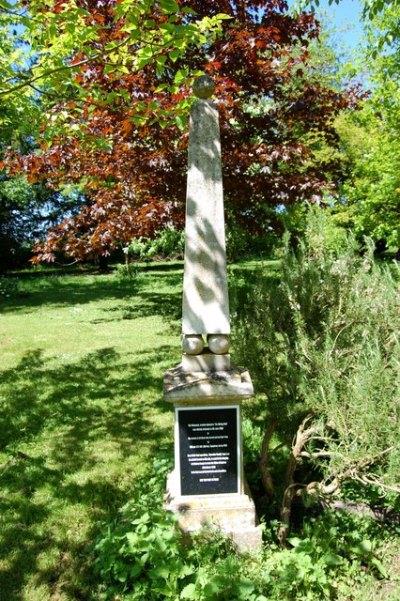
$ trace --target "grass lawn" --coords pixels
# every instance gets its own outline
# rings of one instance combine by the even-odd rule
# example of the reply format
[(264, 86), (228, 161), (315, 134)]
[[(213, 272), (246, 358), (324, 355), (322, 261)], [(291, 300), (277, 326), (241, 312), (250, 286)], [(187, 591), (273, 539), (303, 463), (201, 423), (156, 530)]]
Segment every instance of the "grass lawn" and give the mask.
[[(180, 360), (180, 332), (182, 267), (180, 263), (148, 266), (142, 269), (137, 280), (119, 281), (116, 275), (48, 275), (46, 271), (23, 275), (19, 282), (19, 293), (0, 306), (0, 601), (26, 600), (33, 601), (89, 599), (96, 585), (91, 581), (90, 548), (102, 521), (109, 520), (128, 499), (133, 481), (148, 465), (156, 449), (162, 446), (172, 449), (172, 410), (162, 399), (162, 374)], [(251, 270), (253, 262), (240, 266)]]
[(91, 587), (87, 562), (88, 551), (102, 520), (110, 518), (128, 498), (132, 483), (150, 461), (154, 451), (162, 445), (172, 446), (172, 411), (162, 399), (162, 373), (179, 361), (179, 325), (181, 294), (181, 268), (162, 266), (155, 271), (145, 271), (136, 282), (118, 281), (116, 275), (80, 275), (27, 277), (21, 280), (19, 295), (0, 306), (0, 601), (88, 599)]

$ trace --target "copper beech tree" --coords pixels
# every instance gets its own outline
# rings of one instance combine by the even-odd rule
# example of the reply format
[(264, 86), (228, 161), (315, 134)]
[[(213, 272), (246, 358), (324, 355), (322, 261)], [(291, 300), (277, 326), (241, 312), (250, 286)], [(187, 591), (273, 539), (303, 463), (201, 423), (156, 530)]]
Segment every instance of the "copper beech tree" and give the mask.
[[(49, 231), (46, 240), (36, 244), (34, 261), (53, 261), (60, 252), (79, 261), (105, 255), (139, 235), (152, 235), (166, 224), (182, 225), (184, 212), (187, 139), (186, 115), (181, 109), (190, 103), (190, 74), (205, 72), (214, 78), (220, 113), (226, 205), (238, 221), (251, 230), (262, 227), (268, 207), (319, 198), (323, 189), (334, 185), (341, 167), (332, 153), (322, 151), (336, 144), (333, 120), (339, 111), (355, 102), (356, 94), (349, 91), (344, 93), (323, 85), (311, 66), (310, 45), (319, 36), (318, 24), (311, 13), (289, 14), (285, 0), (238, 0), (234, 3), (224, 0), (177, 0), (176, 27), (189, 27), (191, 19), (224, 13), (231, 18), (222, 21), (222, 33), (208, 43), (187, 48), (183, 57), (161, 52), (155, 61), (131, 72), (98, 58), (82, 63), (73, 76), (86, 94), (56, 102), (48, 111), (37, 151), (27, 156), (9, 156), (11, 170), (25, 172), (31, 181), (43, 180), (57, 191), (67, 184), (76, 185), (86, 200), (77, 213)], [(98, 45), (123, 38), (126, 21), (114, 17), (120, 3), (114, 1), (86, 0), (85, 7), (104, 28)], [(153, 2), (151, 20), (161, 27), (166, 19)], [(64, 127), (59, 130), (51, 125), (64, 114)], [(55, 1), (53, 10), (62, 10), (64, 5)], [(78, 63), (83, 57), (78, 55), (73, 58)]]

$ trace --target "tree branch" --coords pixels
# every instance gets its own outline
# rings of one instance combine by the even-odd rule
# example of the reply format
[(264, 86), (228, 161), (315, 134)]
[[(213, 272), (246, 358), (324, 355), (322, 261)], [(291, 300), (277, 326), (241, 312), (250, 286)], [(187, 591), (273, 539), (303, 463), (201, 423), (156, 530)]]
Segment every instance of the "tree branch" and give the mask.
[(290, 524), (292, 503), (299, 485), (294, 482), (294, 475), (304, 447), (313, 435), (317, 433), (317, 429), (314, 427), (307, 428), (307, 426), (314, 416), (310, 414), (303, 421), (300, 425), (293, 441), (292, 451), (288, 461), (286, 476), (286, 486), (282, 502), (280, 515), (281, 525), (278, 532), (278, 540), (282, 546), (286, 545), (286, 541), (290, 530)]
[[(5, 90), (0, 91), (0, 97), (2, 97), (15, 92), (27, 86), (31, 86), (37, 81), (63, 71), (72, 70), (77, 68), (99, 58), (105, 54), (104, 48), (101, 52), (98, 52), (89, 57), (75, 63), (71, 63), (63, 65), (36, 76), (29, 77), (25, 75), (23, 76), (24, 80), (20, 83)], [(129, 43), (129, 38), (122, 41), (109, 50), (114, 52), (114, 51)], [(5, 83), (12, 81), (14, 78), (8, 78)], [(143, 47), (143, 43), (140, 47), (139, 48)], [(17, 74), (15, 78), (18, 78)]]
[(269, 423), (267, 428), (265, 429), (261, 447), (260, 456), (259, 467), (261, 475), (262, 484), (267, 494), (271, 497), (273, 497), (274, 491), (274, 486), (271, 474), (269, 468), (269, 447), (271, 439), (276, 427), (276, 421), (274, 420)]

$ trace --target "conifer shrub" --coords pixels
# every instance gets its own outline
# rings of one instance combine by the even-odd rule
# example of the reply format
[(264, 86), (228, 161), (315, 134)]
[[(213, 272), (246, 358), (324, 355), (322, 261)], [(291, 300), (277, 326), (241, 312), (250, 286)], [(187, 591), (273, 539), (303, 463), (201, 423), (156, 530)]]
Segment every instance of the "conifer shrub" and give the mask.
[[(398, 264), (378, 264), (373, 257), (374, 245), (367, 239), (362, 253), (352, 236), (334, 228), (328, 216), (321, 210), (310, 210), (304, 236), (294, 251), (287, 236), (280, 254), (281, 269), (279, 278), (271, 279), (261, 265), (256, 276), (236, 282), (234, 298), (236, 360), (250, 369), (257, 391), (265, 396), (265, 432), (260, 457), (260, 465), (266, 492), (281, 506), (282, 542), (288, 535), (291, 505), (296, 497), (320, 500), (341, 492), (348, 482), (364, 487), (366, 496), (371, 489), (382, 503), (397, 505), (400, 491), (400, 301)], [(287, 463), (286, 475), (273, 469), (277, 461), (273, 447), (285, 450)]]

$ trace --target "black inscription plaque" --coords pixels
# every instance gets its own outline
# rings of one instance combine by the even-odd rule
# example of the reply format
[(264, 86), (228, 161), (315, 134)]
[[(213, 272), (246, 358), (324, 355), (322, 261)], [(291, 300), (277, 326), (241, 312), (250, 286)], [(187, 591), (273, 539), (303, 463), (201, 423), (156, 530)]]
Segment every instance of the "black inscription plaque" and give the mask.
[(207, 407), (198, 409), (177, 409), (177, 415), (179, 430), (179, 451), (181, 495), (196, 495), (226, 493), (238, 493), (238, 431), (237, 427), (238, 415), (238, 407), (220, 408)]

